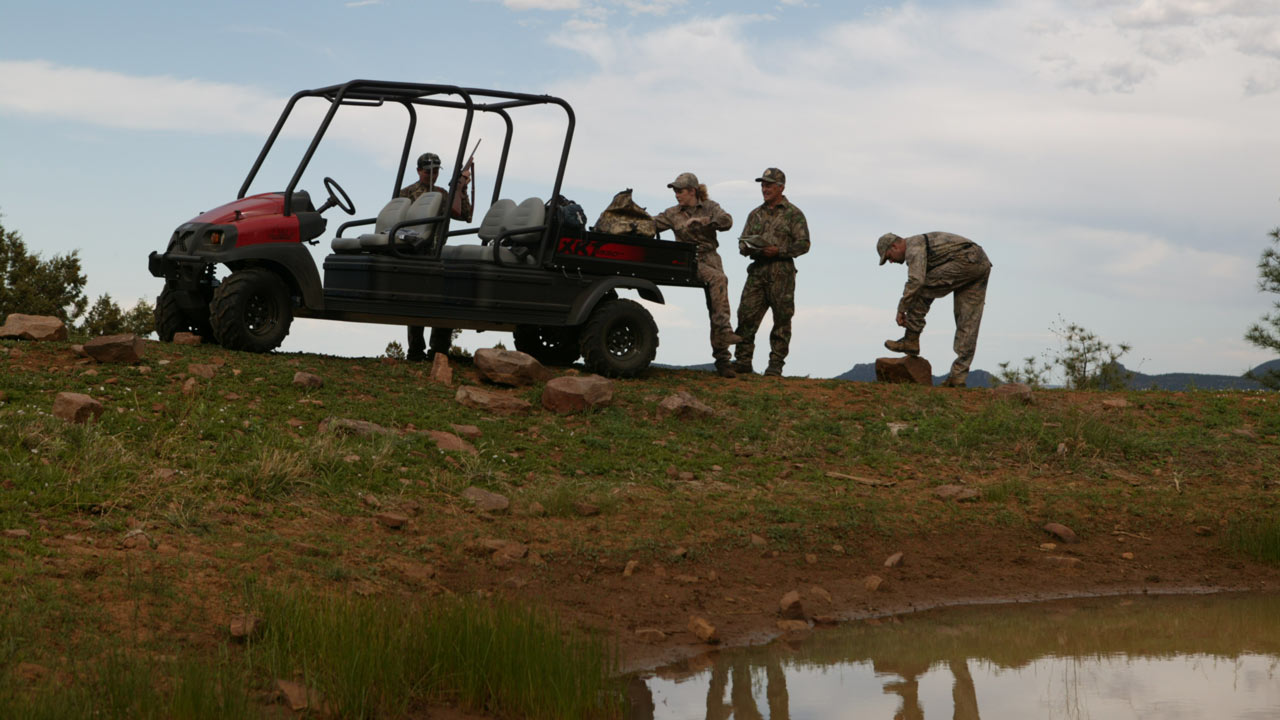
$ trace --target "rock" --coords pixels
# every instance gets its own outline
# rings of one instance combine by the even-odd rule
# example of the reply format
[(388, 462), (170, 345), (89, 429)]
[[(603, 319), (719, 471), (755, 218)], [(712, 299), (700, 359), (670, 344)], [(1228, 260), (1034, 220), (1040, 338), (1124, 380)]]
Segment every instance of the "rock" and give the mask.
[(720, 641), (715, 626), (705, 619), (697, 616), (690, 616), (687, 627), (689, 631), (702, 642), (710, 644), (718, 644)]
[(631, 577), (638, 568), (640, 564), (639, 561), (633, 559), (628, 561), (623, 571), (623, 577)]
[(464, 490), (461, 495), (464, 499), (468, 500), (478, 509), (484, 512), (497, 513), (504, 513), (509, 509), (510, 503), (509, 499), (505, 496), (472, 486)]
[(752, 546), (761, 547), (765, 546), (768, 542), (763, 537), (753, 533), (750, 536), (750, 541)]
[(777, 620), (777, 627), (785, 632), (798, 632), (811, 630), (807, 621), (794, 619)]
[(25, 539), (30, 537), (30, 532), (25, 529), (16, 528), (14, 529), (6, 529), (2, 533), (4, 537), (16, 539)]
[(374, 509), (381, 509), (381, 501), (375, 496), (371, 494), (362, 494), (360, 497), (361, 502), (367, 506)]
[(530, 516), (539, 517), (545, 516), (547, 512), (545, 508), (541, 503), (534, 501), (528, 507), (528, 513)]
[(818, 558), (816, 554), (812, 553), (806, 553), (804, 557), (806, 564), (813, 565), (818, 562)]
[(446, 353), (441, 353), (437, 352), (433, 356), (430, 374), (430, 378), (431, 382), (448, 386), (452, 385), (453, 371), (450, 362)]
[(47, 667), (35, 663), (27, 662), (19, 662), (14, 668), (14, 674), (25, 683), (30, 684), (34, 684), (42, 682), (48, 677), (50, 672)]
[(993, 389), (993, 394), (998, 397), (1009, 400), (1029, 404), (1033, 402), (1032, 388), (1028, 384), (1015, 382), (1001, 384)]
[(1112, 409), (1122, 409), (1129, 408), (1131, 405), (1125, 398), (1109, 398), (1102, 401), (1104, 407)]
[(888, 422), (886, 424), (892, 437), (898, 437), (901, 432), (909, 429), (912, 427), (910, 423), (902, 422)]
[(840, 621), (838, 616), (829, 614), (815, 615), (813, 618), (814, 623), (818, 625), (838, 625)]
[(0, 328), (0, 339), (19, 339), (35, 341), (65, 341), (68, 336), (67, 328), (61, 319), (51, 316), (43, 316), (12, 313), (7, 316), (4, 324)]
[(1046, 561), (1067, 569), (1073, 569), (1079, 566), (1083, 562), (1080, 558), (1056, 555), (1054, 556), (1046, 556)]
[(549, 379), (553, 374), (534, 358), (524, 352), (495, 348), (485, 348), (474, 351), (473, 359), (476, 369), (482, 378), (493, 383), (512, 386), (529, 386)]
[(677, 474), (677, 479), (682, 482), (693, 482), (696, 478), (695, 474), (691, 471), (682, 471)]
[(1125, 552), (1121, 554), (1121, 558), (1125, 560), (1134, 560), (1135, 556), (1133, 552)]
[(779, 601), (780, 614), (785, 618), (798, 619), (804, 618), (804, 611), (799, 591), (792, 590), (786, 593)]
[(1213, 534), (1213, 529), (1208, 526), (1201, 525), (1195, 527), (1194, 530), (1195, 534), (1199, 536), (1209, 536)]
[(884, 586), (884, 579), (876, 575), (870, 575), (865, 578), (863, 582), (864, 589), (868, 592), (876, 592)]
[(210, 364), (199, 364), (193, 363), (188, 365), (188, 374), (206, 379), (212, 379), (216, 376), (217, 366)]
[(1054, 522), (1050, 522), (1043, 526), (1043, 530), (1063, 542), (1067, 544), (1080, 542), (1075, 532), (1067, 526)]
[(680, 560), (686, 558), (688, 555), (688, 549), (682, 546), (676, 548), (670, 553), (669, 558), (672, 560)]
[(495, 565), (502, 566), (508, 565), (529, 555), (529, 548), (525, 545), (512, 541), (505, 542), (493, 552), (490, 559)]
[(875, 362), (875, 373), (877, 382), (901, 384), (919, 384), (933, 386), (931, 364), (923, 358), (916, 356), (904, 356), (902, 357), (877, 358)]
[(144, 342), (134, 334), (119, 334), (94, 338), (84, 345), (87, 354), (99, 363), (110, 363), (133, 364), (139, 362), (143, 354)]
[(477, 426), (473, 425), (455, 424), (451, 424), (450, 426), (458, 436), (473, 439), (477, 439), (481, 437), (483, 433)]
[(1039, 549), (1044, 552), (1048, 552), (1053, 551), (1057, 549), (1057, 543), (1042, 543), (1039, 545)]
[(980, 493), (975, 489), (952, 484), (946, 484), (934, 488), (932, 492), (936, 497), (946, 500), (953, 500), (958, 502), (974, 500), (979, 497)]
[(306, 389), (317, 389), (323, 387), (324, 381), (322, 378), (314, 374), (301, 371), (296, 371), (291, 384)]
[(177, 332), (173, 334), (172, 344), (188, 346), (197, 346), (203, 343), (203, 338), (199, 335), (188, 332)]
[[(897, 481), (851, 475), (835, 471), (826, 471), (823, 476), (831, 479), (846, 480), (873, 487), (890, 487), (896, 484)], [(910, 427), (907, 423), (889, 423), (890, 431), (895, 436), (903, 429)]]
[(593, 504), (581, 501), (573, 502), (573, 507), (576, 514), (582, 517), (591, 517), (599, 515), (601, 511), (599, 507)]
[(477, 449), (472, 445), (455, 434), (441, 431), (428, 430), (424, 432), (436, 443), (438, 449), (448, 452), (457, 451), (466, 452), (473, 455), (479, 454)]
[(711, 417), (716, 413), (712, 408), (696, 398), (689, 392), (681, 390), (665, 398), (659, 403), (657, 413), (658, 418), (675, 417), (680, 419), (701, 418)]
[(654, 628), (640, 628), (635, 631), (635, 635), (640, 639), (650, 643), (658, 643), (666, 639), (666, 634), (661, 630)]
[(261, 619), (251, 614), (237, 617), (232, 619), (229, 624), (229, 632), (232, 639), (238, 642), (244, 642), (255, 637), (261, 633), (262, 625)]
[(80, 424), (99, 418), (103, 412), (102, 404), (88, 395), (71, 392), (60, 392), (55, 398), (52, 411), (54, 416), (69, 422)]
[(399, 529), (405, 526), (408, 522), (408, 517), (400, 513), (387, 511), (378, 513), (374, 516), (378, 523), (390, 529)]
[(193, 377), (188, 377), (181, 388), (181, 392), (185, 395), (192, 395), (198, 388), (198, 381)]
[(528, 410), (533, 406), (527, 401), (509, 394), (491, 391), (472, 386), (461, 386), (454, 397), (457, 402), (467, 407), (501, 413), (514, 413)]
[(328, 418), (321, 425), (321, 431), (342, 435), (368, 436), (379, 435), (395, 435), (395, 431), (369, 421), (341, 418)]
[(604, 406), (610, 403), (613, 397), (613, 381), (597, 375), (565, 376), (555, 378), (547, 382), (543, 389), (542, 404), (546, 409), (559, 414), (571, 413)]
[(810, 596), (820, 599), (827, 604), (831, 604), (833, 601), (832, 597), (828, 591), (819, 586), (812, 586), (809, 591)]
[(899, 551), (892, 554), (885, 560), (883, 564), (885, 568), (894, 568), (899, 566), (902, 564), (904, 556), (903, 552)]
[(328, 705), (317, 691), (309, 689), (300, 683), (277, 678), (276, 685), (286, 703), (293, 712), (299, 712), (310, 709), (317, 710), (320, 716), (328, 715)]

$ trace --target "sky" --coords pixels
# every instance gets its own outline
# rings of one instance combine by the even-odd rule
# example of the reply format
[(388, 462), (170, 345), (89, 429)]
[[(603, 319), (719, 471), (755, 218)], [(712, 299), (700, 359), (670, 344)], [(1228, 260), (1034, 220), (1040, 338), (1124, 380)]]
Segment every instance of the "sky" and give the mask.
[[(883, 233), (955, 232), (982, 244), (994, 264), (974, 368), (1046, 358), (1061, 347), (1055, 328), (1077, 323), (1111, 344), (1128, 343), (1125, 365), (1143, 372), (1238, 373), (1276, 356), (1243, 341), (1246, 328), (1270, 310), (1276, 297), (1257, 291), (1257, 263), (1280, 209), (1280, 0), (845, 0), (386, 0), (187, 3), (5, 0), (0, 14), (0, 221), (45, 257), (79, 251), (91, 300), (106, 292), (123, 306), (157, 297), (163, 283), (147, 273), (146, 260), (182, 222), (234, 198), (283, 105), (295, 91), (362, 78), (438, 83), (555, 95), (572, 104), (577, 122), (563, 190), (594, 218), (622, 188), (654, 214), (675, 203), (667, 182), (693, 171), (736, 222), (720, 239), (735, 314), (748, 262), (736, 254), (737, 232), (761, 198), (755, 177), (772, 165), (787, 172), (786, 197), (808, 217), (813, 250), (797, 260), (796, 314), (786, 374), (830, 377), (888, 354), (881, 342), (902, 335), (893, 318), (906, 273), (902, 265), (877, 266), (874, 241)], [(362, 218), (376, 215), (394, 182), (399, 143), (378, 122), (356, 119), (336, 127), (301, 182), (317, 198), (326, 174), (347, 188)], [(711, 362), (702, 291), (668, 287), (665, 305), (650, 305), (661, 331), (657, 362), (678, 365)], [(405, 333), (393, 326), (298, 320), (281, 350), (375, 357)], [(548, 197), (555, 170), (541, 140), (560, 131), (561, 116), (549, 112), (517, 126), (517, 148), (503, 195)], [(289, 129), (250, 192), (282, 190), (311, 128)], [(952, 361), (952, 299), (935, 301), (921, 351), (940, 374)], [(478, 125), (479, 221), (485, 208), (501, 135)], [(413, 152), (435, 150), (452, 162), (458, 127), (442, 120), (424, 123)], [(460, 343), (471, 349), (511, 342), (506, 334), (466, 332)], [(320, 264), (341, 216), (332, 210), (328, 235), (311, 252)], [(769, 319), (757, 339), (757, 365), (764, 365)]]

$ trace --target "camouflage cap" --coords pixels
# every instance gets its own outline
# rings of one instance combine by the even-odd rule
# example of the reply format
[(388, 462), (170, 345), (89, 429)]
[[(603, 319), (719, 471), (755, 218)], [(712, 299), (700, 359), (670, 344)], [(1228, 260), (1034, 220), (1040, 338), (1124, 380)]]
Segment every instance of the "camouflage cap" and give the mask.
[(786, 177), (784, 172), (777, 168), (771, 167), (763, 171), (761, 177), (756, 178), (756, 182), (768, 183), (772, 183), (785, 186), (786, 182)]
[(441, 167), (441, 161), (438, 155), (429, 152), (420, 155), (417, 161), (417, 165), (418, 169), (436, 169)]
[(882, 265), (887, 261), (886, 254), (894, 243), (902, 238), (894, 233), (886, 233), (879, 238), (877, 244), (877, 252), (880, 260), (879, 264)]
[(675, 180), (667, 185), (670, 188), (678, 190), (680, 189), (697, 188), (700, 184), (696, 175), (690, 172), (686, 172), (680, 174)]

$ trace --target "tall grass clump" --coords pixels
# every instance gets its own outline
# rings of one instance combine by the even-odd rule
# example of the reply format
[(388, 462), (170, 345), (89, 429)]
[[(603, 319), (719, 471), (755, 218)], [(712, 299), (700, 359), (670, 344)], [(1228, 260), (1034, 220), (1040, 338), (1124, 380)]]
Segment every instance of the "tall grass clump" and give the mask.
[(399, 714), (422, 703), (456, 703), (467, 710), (533, 718), (559, 719), (620, 717), (623, 709), (623, 688), (617, 678), (617, 657), (601, 638), (566, 632), (550, 614), (504, 602), (482, 604), (477, 601), (439, 598), (425, 605), (386, 598), (328, 598), (301, 591), (266, 592), (255, 602), (267, 625), (263, 637), (250, 648), (250, 661), (277, 678), (296, 679), (318, 694), (341, 717), (368, 718)]
[(1263, 520), (1238, 521), (1229, 527), (1224, 535), (1228, 547), (1253, 559), (1271, 565), (1280, 566), (1280, 518), (1270, 518)]

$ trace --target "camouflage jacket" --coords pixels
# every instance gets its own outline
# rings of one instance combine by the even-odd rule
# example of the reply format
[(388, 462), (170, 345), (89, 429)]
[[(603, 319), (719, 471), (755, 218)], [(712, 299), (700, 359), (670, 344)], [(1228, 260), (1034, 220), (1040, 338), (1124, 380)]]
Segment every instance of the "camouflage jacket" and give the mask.
[(943, 232), (932, 232), (905, 238), (905, 254), (904, 261), (908, 270), (908, 276), (898, 308), (901, 312), (918, 296), (926, 284), (929, 270), (951, 260), (961, 252), (977, 245), (969, 239), (955, 234)]
[[(428, 192), (439, 192), (441, 196), (447, 198), (448, 194), (447, 190), (439, 186), (428, 186), (420, 180), (399, 190), (398, 196), (408, 198), (412, 201), (416, 201), (419, 197)], [(451, 213), (451, 218), (470, 222), (473, 216), (473, 209), (464, 188), (458, 191), (462, 193), (461, 202), (461, 213)]]
[[(715, 201), (705, 200), (694, 206), (676, 205), (665, 210), (654, 218), (659, 231), (672, 229), (677, 241), (694, 244), (699, 252), (718, 249), (717, 231), (725, 231), (731, 229), (733, 222), (732, 217)], [(700, 219), (700, 223), (690, 224), (694, 219)]]
[[(753, 210), (747, 218), (739, 243), (739, 253), (753, 258), (753, 266), (778, 260), (790, 260), (808, 252), (810, 248), (810, 237), (806, 219), (802, 211), (793, 205), (784, 195), (778, 204), (772, 207), (763, 204)], [(757, 237), (762, 244), (778, 246), (779, 252), (775, 259), (766, 258), (761, 255), (762, 248), (749, 245), (746, 241), (747, 237)]]

